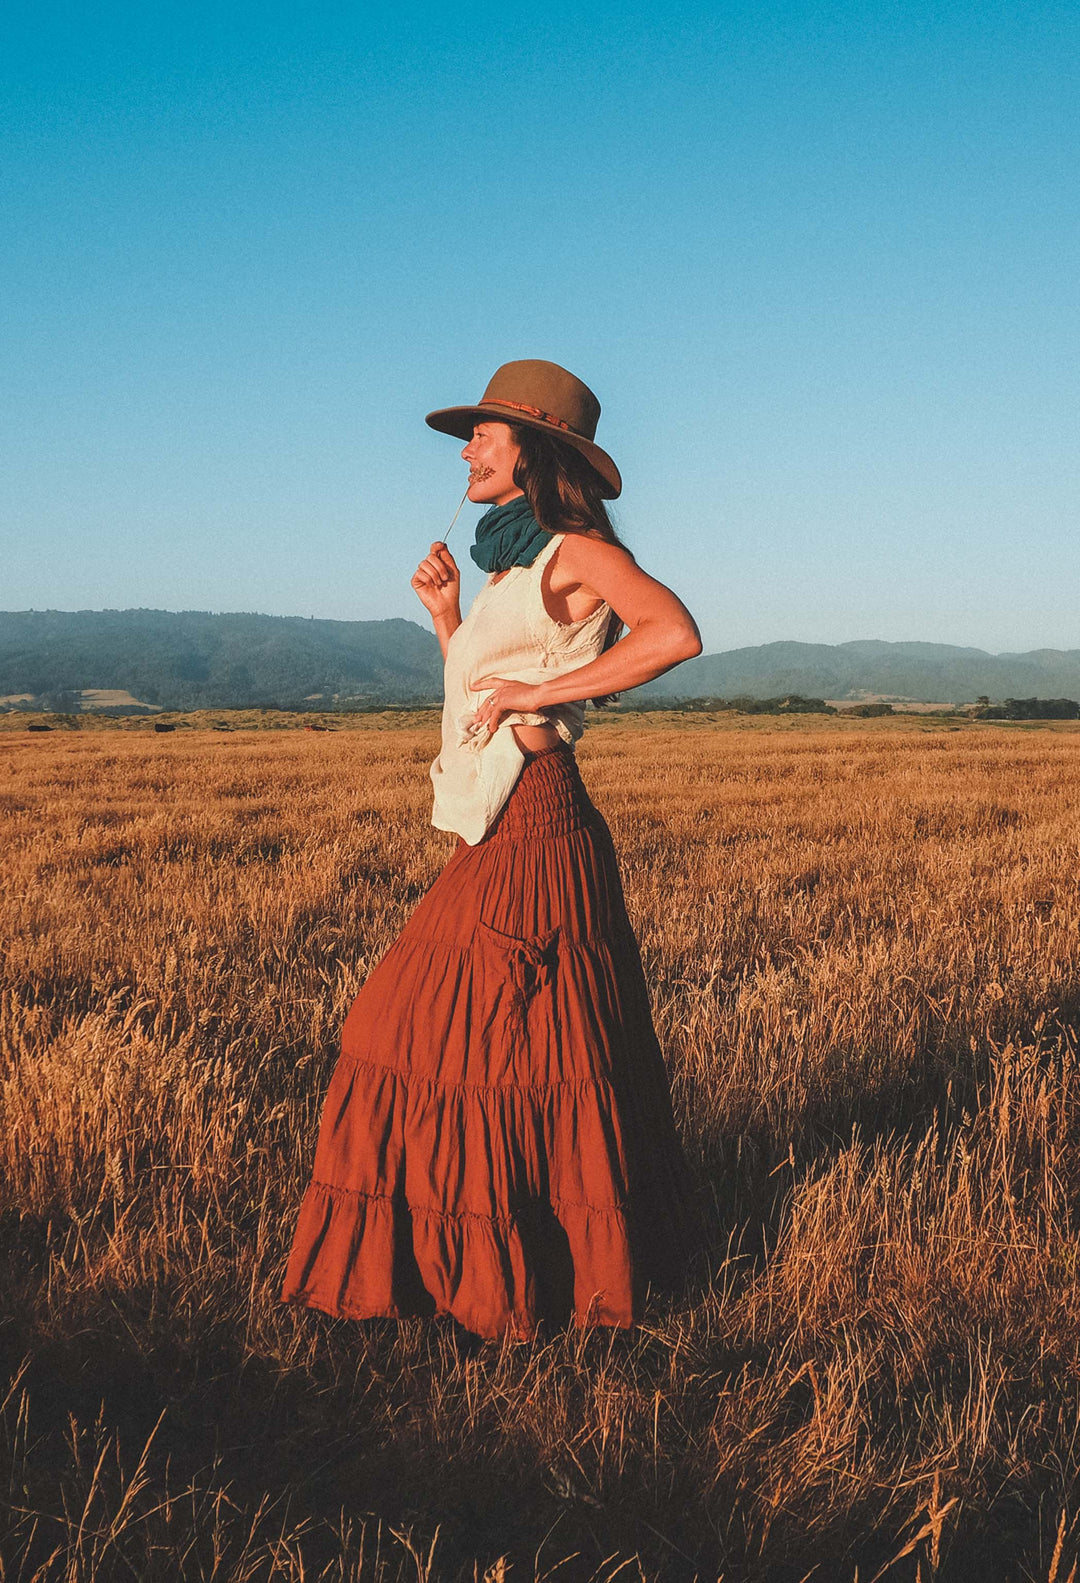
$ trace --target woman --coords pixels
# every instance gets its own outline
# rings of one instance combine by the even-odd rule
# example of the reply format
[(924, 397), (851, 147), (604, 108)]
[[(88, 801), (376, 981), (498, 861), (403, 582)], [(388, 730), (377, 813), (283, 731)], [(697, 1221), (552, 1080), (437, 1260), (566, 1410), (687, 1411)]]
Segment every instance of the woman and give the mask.
[(619, 470), (594, 439), (600, 404), (584, 384), (556, 364), (524, 360), (500, 367), (478, 405), (430, 413), (429, 426), (464, 439), (471, 501), (491, 506), (478, 524), (472, 556), (490, 576), (462, 621), (459, 570), (444, 541), (433, 543), (411, 583), (433, 620), (446, 663), (441, 752), (432, 765), (435, 826), (458, 834), (458, 848), (356, 997), (343, 1027), (342, 1050), (325, 1102), (312, 1182), (303, 1199), (283, 1292), (285, 1300), (354, 1318), (447, 1313), (479, 1336), (531, 1336), (540, 1320), (631, 1326), (649, 1285), (677, 1282), (689, 1251), (687, 1175), (672, 1120), (670, 1093), (608, 827), (582, 785), (574, 753), (589, 696), (598, 701), (653, 678), (702, 649), (695, 621), (673, 593), (641, 571), (610, 526), (604, 502), (621, 492)]

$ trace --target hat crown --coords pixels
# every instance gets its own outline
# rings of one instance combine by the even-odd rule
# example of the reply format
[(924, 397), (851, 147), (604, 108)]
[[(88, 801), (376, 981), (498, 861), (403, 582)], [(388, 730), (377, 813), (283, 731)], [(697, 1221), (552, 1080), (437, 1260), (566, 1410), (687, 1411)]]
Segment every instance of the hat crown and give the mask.
[(551, 421), (590, 441), (594, 439), (601, 410), (599, 402), (591, 390), (578, 378), (561, 366), (542, 360), (519, 360), (503, 364), (491, 378), (481, 399), (480, 406), (497, 405), (521, 410), (524, 415)]

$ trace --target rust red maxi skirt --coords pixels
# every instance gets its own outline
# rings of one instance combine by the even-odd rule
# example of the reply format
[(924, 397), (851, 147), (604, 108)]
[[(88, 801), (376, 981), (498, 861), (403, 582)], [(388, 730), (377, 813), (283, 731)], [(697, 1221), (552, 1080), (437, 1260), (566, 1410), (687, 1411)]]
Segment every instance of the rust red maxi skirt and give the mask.
[(311, 1182), (302, 1200), (282, 1298), (352, 1319), (446, 1313), (480, 1336), (531, 1335), (539, 1319), (628, 1327), (638, 1319), (646, 1286), (677, 1283), (690, 1249), (688, 1176), (673, 1122), (670, 1092), (608, 826), (586, 793), (572, 748), (561, 744), (529, 756), (500, 816), (480, 845), (460, 845), (353, 1001), (343, 1029), (341, 1053), (326, 1095)]

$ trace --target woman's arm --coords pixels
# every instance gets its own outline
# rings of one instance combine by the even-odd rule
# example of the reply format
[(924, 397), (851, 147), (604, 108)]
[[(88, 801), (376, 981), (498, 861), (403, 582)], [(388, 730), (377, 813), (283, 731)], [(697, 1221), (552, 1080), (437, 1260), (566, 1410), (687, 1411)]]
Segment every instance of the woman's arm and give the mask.
[(440, 645), (442, 656), (445, 663), (449, 639), (460, 625), (462, 619), (459, 610), (445, 615), (433, 617), (433, 626)]
[(558, 550), (560, 571), (606, 602), (630, 629), (616, 644), (588, 664), (531, 687), (489, 675), (472, 684), (478, 689), (493, 685), (497, 689), (476, 713), (495, 730), (499, 715), (517, 710), (535, 711), (551, 705), (622, 691), (641, 685), (702, 651), (701, 633), (688, 609), (670, 589), (644, 572), (620, 546), (578, 534), (566, 534)]
[(460, 610), (460, 571), (444, 541), (436, 541), (431, 546), (429, 554), (419, 565), (411, 581), (411, 586), (431, 615), (435, 632), (445, 661), (449, 639), (462, 621)]

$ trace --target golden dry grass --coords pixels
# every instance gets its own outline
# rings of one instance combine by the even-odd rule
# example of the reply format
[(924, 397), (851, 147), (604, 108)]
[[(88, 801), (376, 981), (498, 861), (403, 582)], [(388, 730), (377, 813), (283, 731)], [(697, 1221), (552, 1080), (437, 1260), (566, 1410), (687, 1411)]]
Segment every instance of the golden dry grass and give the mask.
[(4, 1408), (7, 1516), (0, 1577), (22, 1583), (114, 1579), (692, 1579), (1066, 1579), (1074, 1575), (1076, 1482), (1080, 1452), (1080, 1076), (1074, 1032), (1080, 1000), (1080, 733), (902, 722), (749, 722), (659, 717), (598, 724), (579, 747), (584, 779), (612, 826), (708, 1230), (684, 1295), (653, 1307), (638, 1333), (554, 1335), (527, 1346), (480, 1345), (443, 1324), (352, 1324), (283, 1308), (276, 1295), (340, 1025), (350, 1000), (453, 848), (428, 822), (433, 723), (365, 719), (337, 736), (290, 732), (5, 731), (0, 755), (5, 913), (0, 995), (0, 1338), (14, 1381)]

